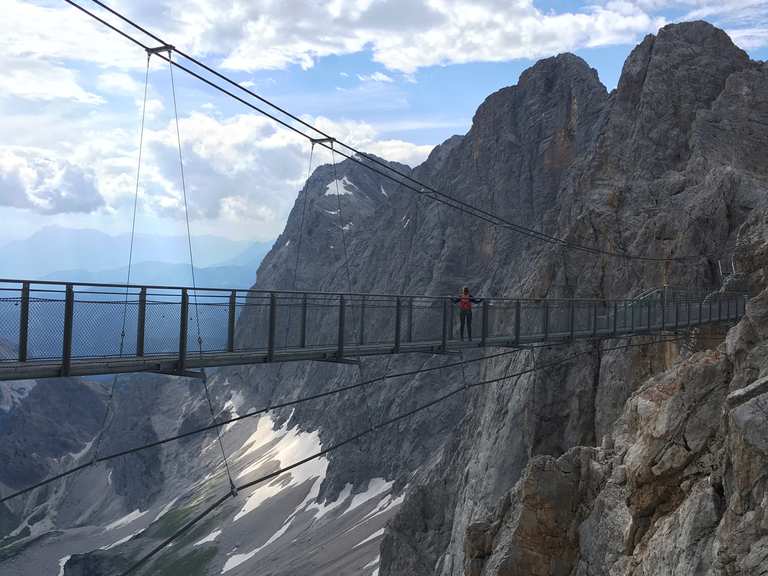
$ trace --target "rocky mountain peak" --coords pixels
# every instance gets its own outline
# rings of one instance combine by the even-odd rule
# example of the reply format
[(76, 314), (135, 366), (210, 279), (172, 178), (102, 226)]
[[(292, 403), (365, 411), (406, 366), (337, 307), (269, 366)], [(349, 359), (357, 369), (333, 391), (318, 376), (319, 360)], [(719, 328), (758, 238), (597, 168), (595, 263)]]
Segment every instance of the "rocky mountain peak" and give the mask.
[(655, 35), (649, 35), (632, 51), (625, 64), (615, 93), (611, 122), (623, 140), (633, 140), (635, 145), (626, 158), (627, 162), (619, 161), (620, 169), (657, 177), (671, 169), (678, 169), (691, 156), (688, 144), (692, 125), (698, 111), (708, 109), (724, 88), (727, 78), (735, 72), (754, 66), (745, 52), (735, 46), (726, 33), (706, 22), (697, 21), (666, 25)]

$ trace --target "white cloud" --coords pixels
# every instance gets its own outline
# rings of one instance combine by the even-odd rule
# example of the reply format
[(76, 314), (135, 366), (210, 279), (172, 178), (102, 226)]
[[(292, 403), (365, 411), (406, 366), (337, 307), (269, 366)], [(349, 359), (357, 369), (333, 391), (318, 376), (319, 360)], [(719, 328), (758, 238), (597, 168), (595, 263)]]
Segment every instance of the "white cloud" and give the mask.
[(51, 156), (44, 150), (4, 147), (0, 151), (0, 205), (17, 208), (25, 208), (41, 213), (54, 213), (91, 212), (102, 206), (104, 201), (95, 186), (93, 173), (86, 168), (74, 165), (64, 160)]
[(358, 74), (357, 76), (360, 81), (365, 82), (384, 82), (389, 83), (394, 82), (393, 78), (379, 71), (373, 73), (368, 75), (364, 75)]
[[(479, 61), (500, 61), (518, 58), (534, 58), (580, 47), (632, 42), (641, 34), (653, 31), (664, 21), (629, 3), (587, 7), (575, 12), (552, 13), (538, 10), (532, 1), (468, 0), (384, 0), (379, 2), (341, 1), (326, 5), (305, 0), (286, 7), (282, 4), (236, 1), (212, 16), (210, 36), (217, 28), (219, 38), (226, 30), (230, 35), (231, 49), (226, 52), (224, 67), (246, 70), (281, 68), (295, 63), (307, 69), (319, 58), (332, 54), (347, 54), (371, 48), (374, 60), (390, 69), (409, 73), (426, 66)], [(198, 49), (210, 49), (205, 40), (207, 33), (198, 35)], [(198, 6), (206, 2), (198, 0)]]
[(28, 60), (12, 57), (0, 57), (0, 65), (3, 69), (0, 79), (0, 97), (6, 97), (13, 96), (35, 101), (69, 100), (83, 104), (100, 104), (104, 102), (103, 98), (86, 90), (80, 86), (78, 74), (70, 69), (43, 61), (35, 60)]
[(106, 92), (120, 94), (125, 94), (134, 95), (142, 92), (143, 86), (128, 74), (120, 72), (107, 72), (99, 75), (97, 79), (97, 85), (100, 90)]

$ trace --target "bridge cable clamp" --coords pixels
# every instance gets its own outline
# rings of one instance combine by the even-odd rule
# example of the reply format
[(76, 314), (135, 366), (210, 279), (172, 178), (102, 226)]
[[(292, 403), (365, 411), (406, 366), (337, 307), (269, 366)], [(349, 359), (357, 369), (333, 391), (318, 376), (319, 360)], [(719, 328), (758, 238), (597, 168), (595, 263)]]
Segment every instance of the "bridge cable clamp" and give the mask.
[(165, 44), (160, 46), (152, 48), (145, 48), (148, 55), (158, 54), (167, 52), (170, 55), (175, 49), (174, 45)]

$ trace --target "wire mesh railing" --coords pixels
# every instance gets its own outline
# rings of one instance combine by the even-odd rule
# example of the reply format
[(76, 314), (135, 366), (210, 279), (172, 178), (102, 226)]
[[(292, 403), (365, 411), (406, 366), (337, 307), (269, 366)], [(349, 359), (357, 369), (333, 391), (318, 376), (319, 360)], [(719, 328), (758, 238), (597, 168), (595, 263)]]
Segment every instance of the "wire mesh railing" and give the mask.
[(132, 286), (0, 280), (0, 364), (34, 362), (61, 363), (61, 374), (66, 376), (73, 361), (124, 358), (176, 357), (180, 371), (192, 355), (260, 353), (265, 361), (288, 357), (292, 351), (319, 350), (342, 358), (344, 354), (395, 353), (424, 342), (440, 350), (464, 338), (476, 345), (510, 345), (597, 336), (605, 337), (679, 329), (706, 323), (737, 320), (745, 313), (746, 293), (695, 293), (695, 297), (685, 297), (679, 289), (668, 299), (655, 294), (642, 300), (536, 299), (484, 298), (468, 313), (459, 311), (455, 298), (406, 295), (214, 289), (161, 286)]

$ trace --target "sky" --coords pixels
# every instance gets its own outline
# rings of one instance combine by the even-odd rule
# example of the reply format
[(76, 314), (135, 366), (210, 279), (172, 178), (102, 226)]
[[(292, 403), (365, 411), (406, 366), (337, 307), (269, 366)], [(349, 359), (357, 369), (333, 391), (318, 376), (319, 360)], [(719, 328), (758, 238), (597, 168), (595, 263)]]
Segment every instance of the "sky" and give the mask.
[[(703, 18), (723, 28), (755, 60), (768, 60), (768, 0), (598, 0), (558, 2), (553, 0), (112, 0), (111, 5), (169, 42), (344, 141), (388, 159), (418, 165), (435, 145), (469, 129), (474, 112), (488, 94), (516, 82), (520, 73), (539, 59), (567, 51), (576, 53), (594, 67), (609, 90), (616, 86), (624, 60), (637, 42), (669, 22)], [(94, 229), (116, 234), (129, 231), (134, 196), (147, 56), (144, 51), (61, 0), (2, 0), (4, 17), (0, 22), (0, 174), (0, 243), (28, 236), (46, 225)], [(209, 234), (262, 243), (277, 238), (309, 169), (309, 143), (178, 70), (175, 79), (192, 234)], [(172, 235), (184, 233), (184, 205), (180, 184), (179, 159), (169, 68), (155, 57), (150, 64), (136, 227), (140, 232)], [(76, 0), (123, 29), (128, 29), (89, 0)], [(332, 161), (328, 153), (315, 152), (313, 166)], [(132, 30), (145, 44), (155, 42)]]

